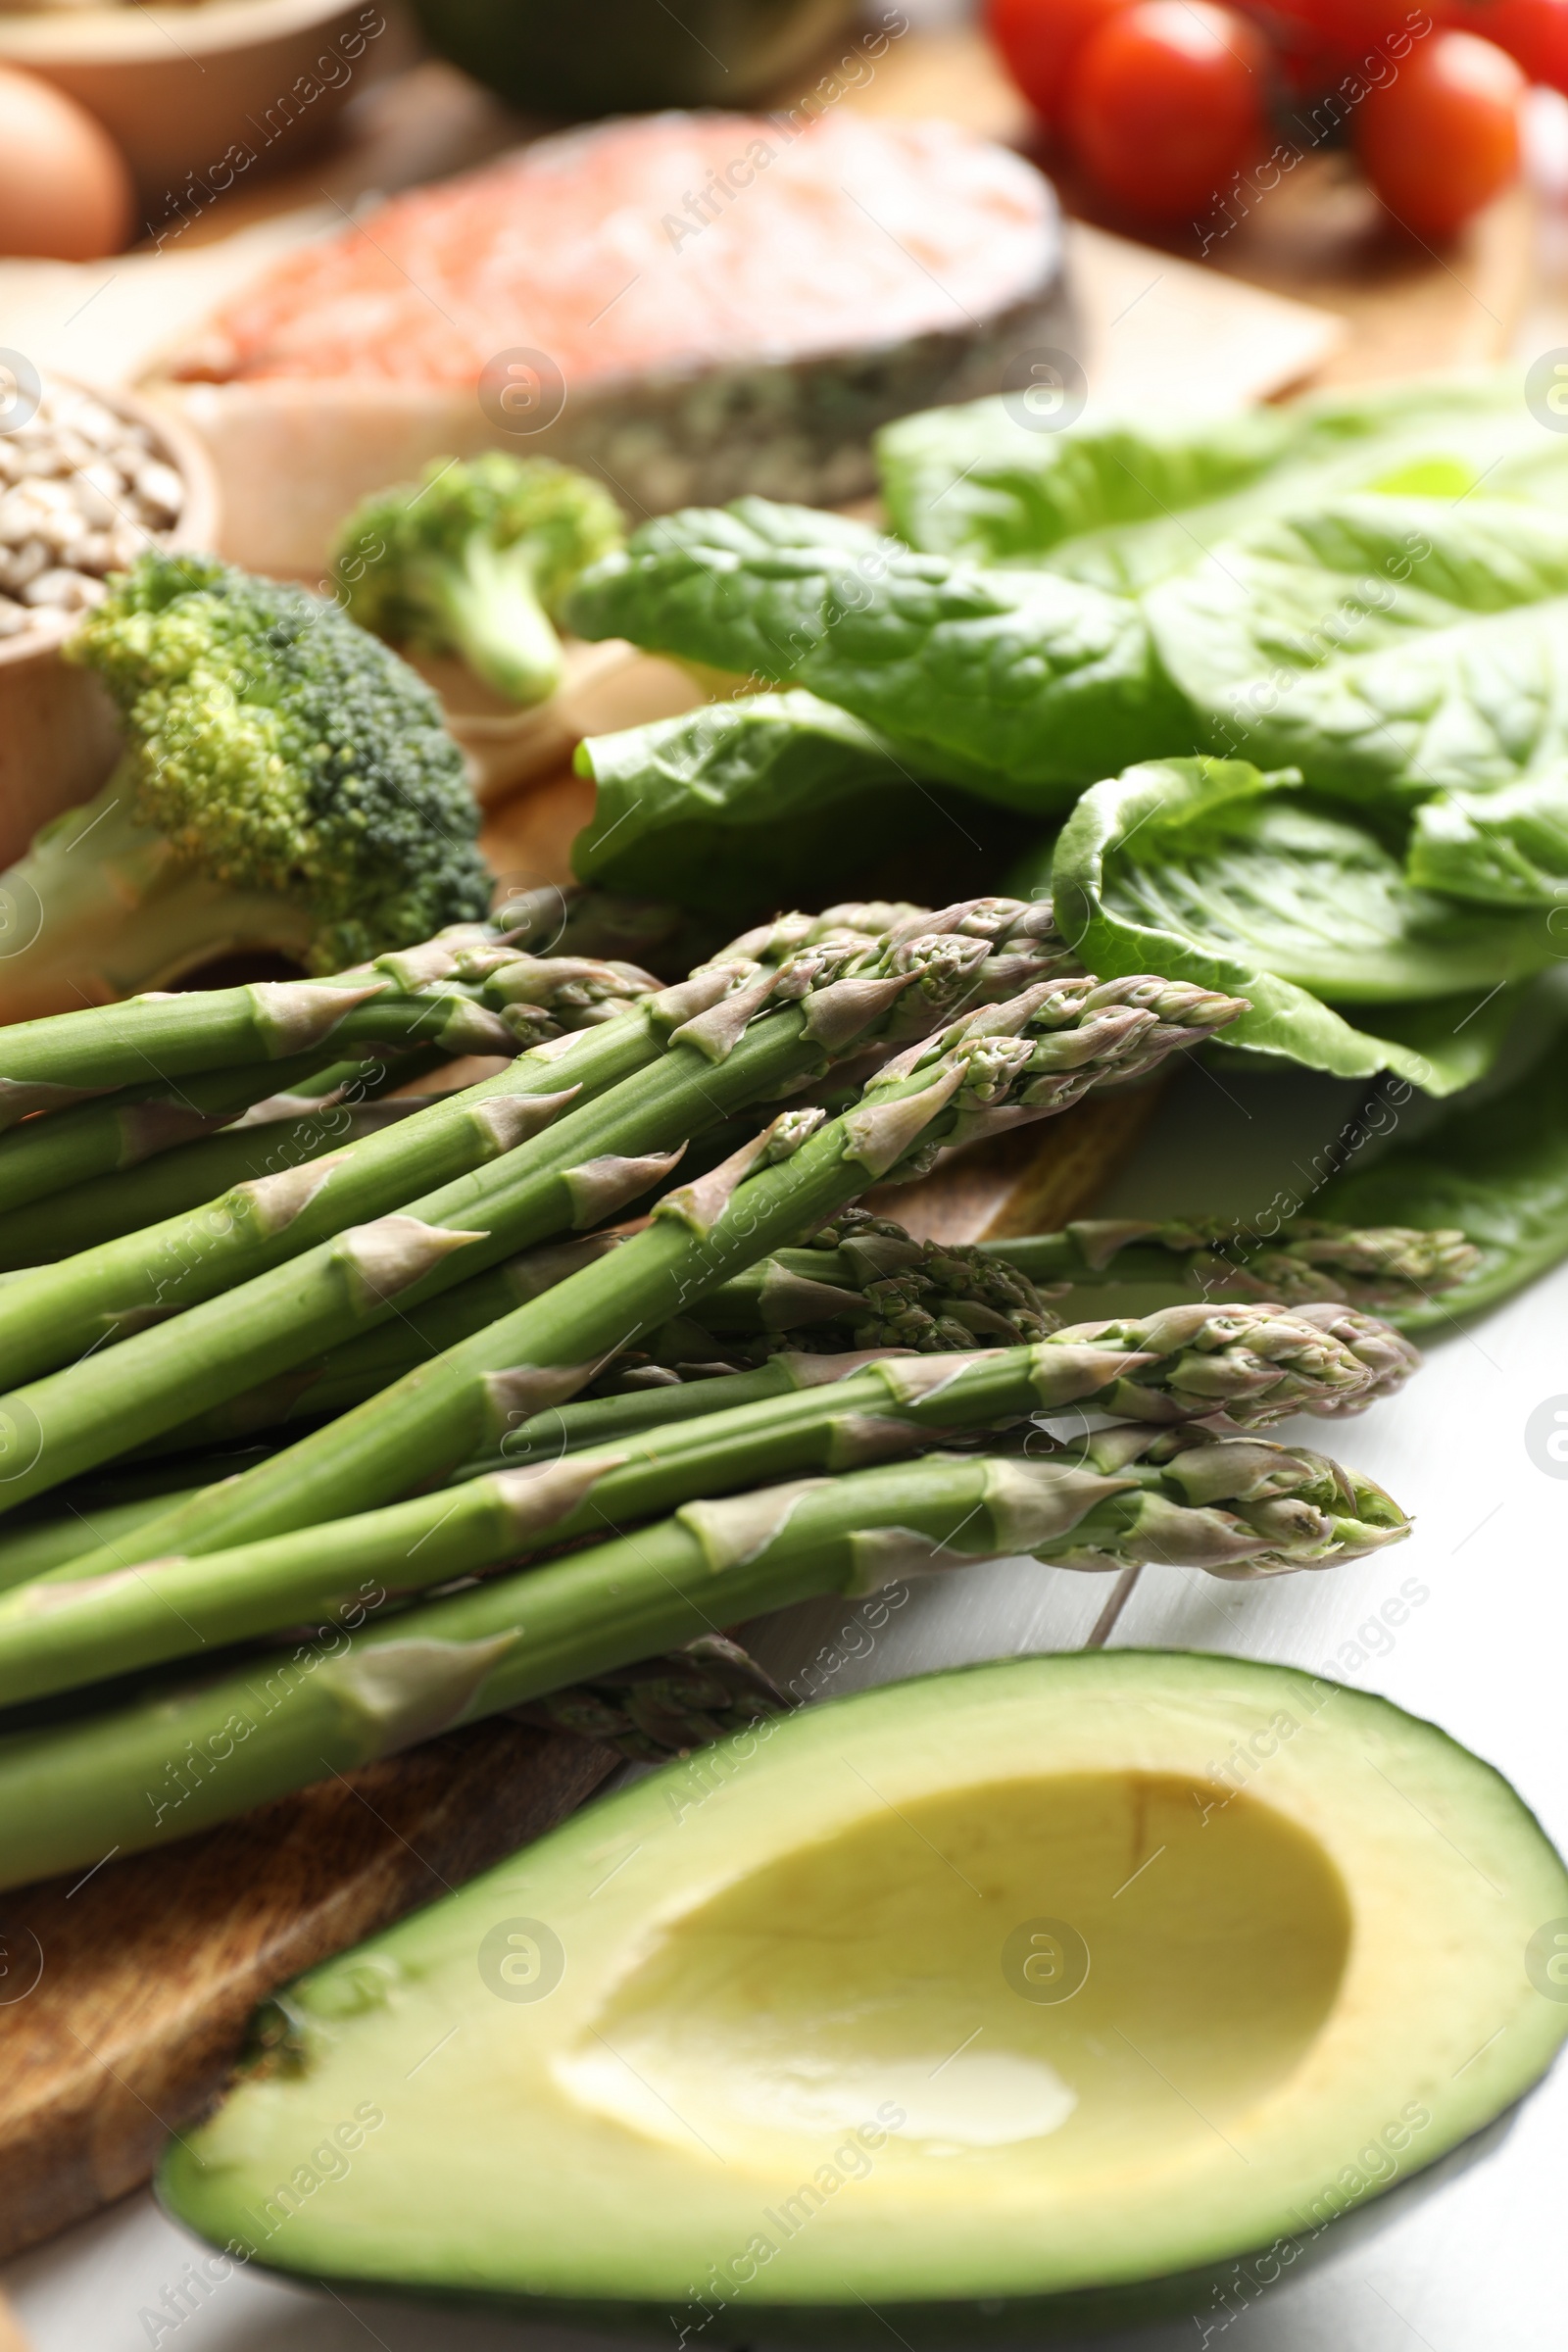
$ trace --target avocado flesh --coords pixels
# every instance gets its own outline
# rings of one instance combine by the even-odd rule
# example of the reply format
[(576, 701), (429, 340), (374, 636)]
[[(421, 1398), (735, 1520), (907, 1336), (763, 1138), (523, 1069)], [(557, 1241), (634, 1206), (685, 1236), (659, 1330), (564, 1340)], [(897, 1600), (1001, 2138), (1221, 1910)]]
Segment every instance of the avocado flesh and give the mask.
[(169, 2154), (161, 2186), (173, 2213), (207, 2237), (304, 2275), (636, 2319), (714, 2343), (885, 2312), (905, 2336), (964, 2338), (996, 2310), (1074, 2325), (1265, 2247), (1278, 2269), (1324, 2227), (1478, 2131), (1538, 2080), (1568, 2029), (1568, 2005), (1535, 1988), (1524, 1956), (1544, 1924), (1568, 1919), (1568, 1874), (1508, 1784), (1442, 1734), (1379, 1699), (1284, 1669), (1187, 1654), (1112, 1651), (1012, 1661), (892, 1687), (818, 1708), (678, 1764), (590, 1810), (455, 1896), (300, 1981), (272, 2017), (288, 2024), (214, 2120)]

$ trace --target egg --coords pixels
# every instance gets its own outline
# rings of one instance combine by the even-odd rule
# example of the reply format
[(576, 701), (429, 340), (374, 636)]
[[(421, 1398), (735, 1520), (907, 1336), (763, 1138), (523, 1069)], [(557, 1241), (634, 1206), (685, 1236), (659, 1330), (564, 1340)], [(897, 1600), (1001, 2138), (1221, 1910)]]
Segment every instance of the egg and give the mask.
[(102, 125), (74, 100), (32, 74), (0, 65), (0, 256), (87, 261), (121, 251), (130, 237), (134, 217), (134, 190), (124, 158)]

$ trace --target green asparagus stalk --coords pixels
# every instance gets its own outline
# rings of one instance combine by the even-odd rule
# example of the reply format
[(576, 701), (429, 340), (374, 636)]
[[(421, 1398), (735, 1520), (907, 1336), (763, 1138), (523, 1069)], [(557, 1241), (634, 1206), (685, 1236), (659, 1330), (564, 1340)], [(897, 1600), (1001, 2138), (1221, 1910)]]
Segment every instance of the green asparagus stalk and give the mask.
[[(954, 1005), (1063, 958), (1045, 910), (1011, 902), (976, 902), (947, 910), (930, 936), (890, 935), (880, 958), (856, 935), (820, 941), (736, 986), (731, 963), (660, 994), (640, 1013), (533, 1052), (534, 1076), (514, 1068), (486, 1085), (532, 1101), (461, 1098), (343, 1155), (227, 1197), (214, 1231), (194, 1235), (194, 1274), (176, 1264), (170, 1287), (176, 1298), (206, 1291), (204, 1302), (0, 1398), (0, 1508), (9, 1508), (283, 1371), (528, 1245), (599, 1222), (671, 1164), (686, 1139), (751, 1100), (780, 1092), (879, 1033), (920, 1037)], [(24, 1361), (59, 1353), (61, 1321), (39, 1327), (39, 1296), (93, 1343), (105, 1307), (101, 1286), (82, 1294), (43, 1286), (70, 1283), (78, 1259), (0, 1284), (0, 1339)], [(1124, 981), (1097, 992), (1082, 980), (1045, 983), (1057, 1029), (1087, 1023), (1083, 1039), (1057, 1042), (1055, 1055), (1129, 1054), (1165, 1033), (1152, 1010), (1131, 1005)], [(669, 1043), (657, 1061), (577, 1110), (537, 1089), (662, 1029)], [(412, 1201), (404, 1180), (410, 1155), (434, 1129), (433, 1152), (459, 1142), (468, 1162), (499, 1150), (502, 1158)], [(332, 1237), (215, 1297), (214, 1262), (231, 1271), (243, 1251), (273, 1259), (325, 1226)], [(346, 1229), (345, 1194), (361, 1209), (371, 1185), (396, 1178), (398, 1211)], [(145, 1250), (134, 1268), (144, 1285), (133, 1305), (162, 1309), (167, 1293), (148, 1285)], [(556, 1123), (518, 1141), (545, 1110)]]
[[(142, 1538), (151, 1551), (202, 1552), (364, 1510), (445, 1474), (543, 1407), (571, 1397), (612, 1356), (730, 1275), (844, 1206), (865, 1186), (1004, 1115), (1046, 1116), (1069, 1106), (1094, 1085), (1200, 1041), (1237, 1014), (1237, 1002), (1190, 985), (1139, 978), (1111, 982), (1051, 980), (969, 1016), (887, 1066), (854, 1110), (825, 1122), (820, 1112), (785, 1114), (727, 1164), (661, 1200), (647, 1229), (622, 1247), (282, 1453), (151, 1525)], [(11, 1484), (18, 1501), (122, 1447), (146, 1404), (117, 1394), (112, 1429), (102, 1415), (81, 1417), (86, 1376), (167, 1335), (152, 1331), (83, 1368), (45, 1400), (54, 1420)], [(28, 1437), (41, 1425), (39, 1387), (7, 1408)], [(709, 1068), (695, 1096), (710, 1102), (730, 1059)], [(732, 1049), (730, 1060), (764, 1043), (765, 1022)], [(122, 1564), (94, 1554), (83, 1576)]]
[(745, 1730), (767, 1717), (786, 1712), (793, 1703), (735, 1642), (720, 1635), (705, 1635), (674, 1652), (615, 1669), (511, 1710), (513, 1718), (550, 1729), (564, 1729), (609, 1746), (630, 1761), (659, 1762)]
[(711, 1333), (770, 1334), (846, 1324), (858, 1348), (889, 1345), (932, 1351), (1039, 1337), (1058, 1323), (1028, 1277), (975, 1247), (915, 1241), (893, 1221), (853, 1210), (812, 1238), (811, 1247), (781, 1250), (709, 1294), (702, 1307), (702, 1324)]
[[(318, 1164), (317, 1179), (301, 1185), (285, 1155), (264, 1177), (55, 1264), (33, 1269), (0, 1300), (0, 1357), (13, 1381), (30, 1379), (159, 1318), (184, 1311), (359, 1223), (401, 1207), (427, 1187), (445, 1185), (527, 1139), (533, 1123), (516, 1099), (589, 1098), (658, 1062), (670, 1030), (705, 1012), (723, 1023), (715, 1001), (751, 983), (742, 1004), (757, 1010), (772, 992), (800, 995), (810, 980), (876, 953), (873, 941), (825, 918), (797, 918), (788, 935), (809, 940), (770, 965), (740, 955), (700, 969), (674, 990), (658, 991), (650, 981), (635, 1011), (605, 993), (642, 985), (631, 967), (520, 956), (511, 947), (438, 943), (381, 960), (411, 979), (432, 969), (481, 983), (510, 1022), (520, 1011), (556, 1026), (582, 1020), (585, 1034), (548, 1039), (495, 1078), (432, 1104), (411, 1131), (360, 1141)], [(1035, 966), (1069, 960), (1054, 937)], [(1028, 969), (1029, 956), (996, 957), (1002, 970)], [(958, 943), (984, 960), (989, 941), (976, 937)], [(1006, 901), (1014, 921), (1040, 919)]]
[[(1377, 1396), (1392, 1394), (1420, 1362), (1415, 1348), (1362, 1316), (1324, 1319), (1263, 1306), (1206, 1304), (1057, 1330), (1036, 1349), (970, 1350), (938, 1366), (903, 1370), (903, 1349), (830, 1355), (781, 1351), (747, 1373), (568, 1401), (517, 1425), (494, 1453), (464, 1467), (460, 1480), (493, 1469), (549, 1463), (586, 1448), (629, 1462), (677, 1456), (690, 1446), (705, 1460), (737, 1432), (744, 1445), (787, 1427), (807, 1436), (845, 1417), (886, 1430), (901, 1422), (928, 1436), (995, 1425), (1066, 1404), (1159, 1424), (1222, 1413), (1235, 1428), (1258, 1429), (1298, 1413), (1344, 1416)], [(615, 1245), (612, 1236), (592, 1237), (534, 1252), (433, 1302), (407, 1318), (434, 1348), (443, 1316), (494, 1282), (504, 1285), (507, 1307), (542, 1292)], [(0, 1590), (80, 1557), (99, 1542), (76, 1510), (33, 1528), (0, 1532)], [(223, 1442), (251, 1434), (216, 1415), (177, 1434)], [(118, 1532), (128, 1537), (166, 1508), (157, 1497), (128, 1506)], [(382, 1335), (373, 1333), (328, 1359), (347, 1370), (358, 1348), (368, 1358)], [(301, 1397), (301, 1381), (290, 1375), (278, 1384), (279, 1403)], [(172, 1511), (200, 1492), (193, 1488), (167, 1500)]]
[[(662, 1047), (663, 1004), (671, 998), (677, 1018), (691, 989), (658, 993), (639, 1010), (534, 1049), (480, 1085), (428, 1102), (414, 1119), (394, 1122), (396, 1131), (345, 1137), (325, 1158), (320, 1152), (291, 1153), (288, 1135), (258, 1131), (267, 1170), (148, 1225), (51, 1264), (33, 1266), (0, 1295), (0, 1358), (14, 1382), (32, 1378), (155, 1320), (179, 1313), (298, 1256), (356, 1223), (385, 1215), (432, 1187), (443, 1187), (526, 1143), (567, 1099), (592, 1098), (657, 1060)], [(703, 993), (727, 992), (755, 966), (735, 961), (699, 976)], [(550, 963), (527, 958), (533, 1000), (557, 1009)], [(172, 1171), (154, 1164), (145, 1180), (153, 1197), (171, 1188)], [(566, 991), (578, 986), (579, 960), (564, 965)]]
[[(339, 1056), (358, 1048), (416, 1042), (440, 1043), (452, 1054), (513, 1050), (514, 1041), (507, 1027), (467, 992), (402, 993), (381, 975), (356, 982), (266, 982), (240, 989), (129, 1000), (122, 1004), (18, 1024), (0, 1032), (0, 1129), (39, 1113), (63, 1111), (92, 1097), (118, 1091), (130, 1080), (168, 1082), (199, 1072), (231, 1071), (239, 1064), (290, 1060), (329, 1040)], [(71, 1035), (72, 1023), (92, 1024), (88, 1037)]]
[(396, 1126), (431, 1104), (432, 1098), (407, 1097), (383, 1101), (326, 1101), (295, 1116), (233, 1125), (120, 1174), (77, 1185), (59, 1198), (33, 1202), (0, 1220), (0, 1270), (29, 1269), (59, 1261), (150, 1227), (154, 1221), (214, 1202), (230, 1189), (298, 1166)]
[[(738, 1348), (731, 1366), (715, 1331), (765, 1335), (808, 1324), (853, 1323), (854, 1346), (959, 1349), (1043, 1336), (1057, 1325), (1027, 1279), (973, 1250), (915, 1243), (890, 1222), (850, 1210), (858, 1240), (873, 1229), (879, 1250), (893, 1250), (901, 1270), (892, 1274), (885, 1256), (866, 1259), (859, 1251), (781, 1250), (710, 1296), (700, 1327), (679, 1321), (649, 1336), (647, 1351), (627, 1350), (606, 1377), (619, 1387), (674, 1379), (696, 1359), (740, 1371), (757, 1358), (751, 1348)], [(178, 1427), (157, 1443), (159, 1451), (229, 1443), (293, 1420), (319, 1420), (345, 1411), (450, 1346), (481, 1330), (615, 1243), (606, 1235), (591, 1249), (569, 1245), (532, 1251), (456, 1286), (442, 1297)], [(826, 1268), (826, 1280), (816, 1281), (806, 1269)], [(689, 1329), (691, 1345), (676, 1341)]]
[(310, 1094), (314, 1101), (357, 1085), (369, 1095), (427, 1064), (423, 1049), (354, 1061), (344, 1061), (331, 1042), (287, 1060), (209, 1073), (179, 1084), (153, 1080), (44, 1117), (34, 1117), (0, 1137), (0, 1214), (60, 1198), (78, 1185), (127, 1171), (155, 1156), (185, 1149), (278, 1097)]
[(297, 1421), (318, 1422), (344, 1412), (543, 1292), (618, 1244), (618, 1235), (605, 1234), (552, 1244), (522, 1253), (338, 1346), (322, 1357), (297, 1367), (172, 1429), (144, 1452), (161, 1454), (233, 1444)]
[[(802, 1387), (615, 1444), (564, 1453), (558, 1442), (532, 1460), (532, 1517), (509, 1525), (507, 1558), (616, 1531), (698, 1498), (813, 1471), (833, 1474), (1073, 1406), (1120, 1414), (1153, 1430), (1220, 1413), (1227, 1432), (1368, 1392), (1368, 1368), (1312, 1324), (1277, 1312), (1177, 1307), (1140, 1327), (1144, 1347), (1058, 1335), (1027, 1347), (936, 1357), (898, 1354), (834, 1381), (837, 1358), (795, 1358)], [(326, 1605), (343, 1591), (333, 1530), (354, 1524), (344, 1520), (208, 1556), (147, 1559), (145, 1520), (134, 1536), (140, 1563), (90, 1576), (68, 1566), (0, 1597), (0, 1706), (270, 1631)], [(379, 1557), (386, 1581), (420, 1587), (485, 1562), (424, 1549), (427, 1528), (438, 1526), (462, 1545), (464, 1517), (500, 1470), (444, 1491), (449, 1523), (440, 1494), (364, 1517), (366, 1558)], [(401, 1555), (404, 1525), (419, 1546), (410, 1575), (385, 1565)]]
[(1237, 1578), (1352, 1559), (1404, 1534), (1405, 1519), (1385, 1494), (1313, 1453), (1250, 1440), (1191, 1445), (1183, 1434), (1110, 1430), (1077, 1452), (1040, 1459), (941, 1455), (685, 1504), (672, 1518), (539, 1567), (367, 1623), (387, 1584), (438, 1583), (506, 1558), (538, 1503), (541, 1477), (507, 1472), (357, 1520), (343, 1520), (194, 1567), (211, 1581), (213, 1624), (240, 1619), (237, 1592), (265, 1549), (269, 1592), (337, 1596), (340, 1612), (315, 1638), (194, 1684), (162, 1686), (138, 1700), (0, 1740), (0, 1886), (81, 1867), (197, 1831), (330, 1773), (345, 1772), (448, 1730), (646, 1658), (726, 1624), (823, 1592), (863, 1593), (893, 1581), (1011, 1553), (1097, 1571), (1158, 1559)]
[(1133, 1221), (1079, 1220), (1057, 1233), (980, 1244), (985, 1252), (1038, 1282), (1066, 1282), (1076, 1287), (1179, 1282), (1211, 1298), (1269, 1299), (1284, 1303), (1340, 1302), (1395, 1319), (1422, 1309), (1431, 1297), (1465, 1281), (1480, 1262), (1480, 1251), (1458, 1228), (1355, 1227), (1304, 1217), (1288, 1219), (1266, 1240), (1245, 1224), (1224, 1220)]

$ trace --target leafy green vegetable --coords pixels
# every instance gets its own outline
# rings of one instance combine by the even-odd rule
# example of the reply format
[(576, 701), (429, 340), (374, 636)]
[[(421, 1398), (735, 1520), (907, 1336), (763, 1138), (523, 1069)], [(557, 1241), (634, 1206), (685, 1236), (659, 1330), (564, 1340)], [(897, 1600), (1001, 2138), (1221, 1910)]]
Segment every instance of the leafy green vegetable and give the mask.
[(884, 427), (877, 444), (885, 498), (893, 525), (912, 547), (980, 564), (1041, 564), (1110, 590), (1132, 592), (1190, 566), (1217, 542), (1267, 518), (1366, 489), (1457, 498), (1484, 486), (1488, 495), (1568, 505), (1568, 451), (1529, 416), (1514, 377), (1489, 376), (1400, 384), (1199, 421), (1086, 417), (1057, 433), (1039, 432), (1018, 423), (1001, 398), (924, 413)]
[[(1389, 1068), (1437, 1094), (1451, 1092), (1486, 1068), (1496, 1041), (1497, 1019), (1478, 1020), (1479, 1000), (1494, 999), (1550, 955), (1543, 928), (1514, 917), (1476, 913), (1409, 888), (1396, 861), (1369, 832), (1302, 802), (1295, 776), (1264, 776), (1248, 763), (1197, 759), (1146, 763), (1086, 792), (1055, 844), (1050, 874), (1058, 921), (1090, 968), (1110, 976), (1151, 968), (1246, 997), (1252, 1007), (1229, 1032), (1230, 1041), (1350, 1077)], [(1381, 1007), (1402, 1003), (1411, 1008), (1391, 1020)]]
[(1441, 790), (1500, 784), (1568, 756), (1568, 532), (1552, 514), (1490, 499), (1451, 507), (1436, 501), (1370, 496), (1346, 499), (1228, 541), (1193, 569), (1152, 588), (1143, 604), (1160, 660), (1193, 708), (1209, 750), (1302, 768), (1313, 788), (1365, 802), (1381, 798), (1407, 805)]
[(1456, 1105), (1434, 1129), (1408, 1145), (1397, 1145), (1373, 1166), (1335, 1177), (1311, 1201), (1312, 1214), (1337, 1220), (1461, 1228), (1482, 1250), (1481, 1263), (1461, 1284), (1399, 1317), (1402, 1330), (1447, 1328), (1456, 1315), (1505, 1299), (1568, 1254), (1568, 1033), (1560, 1027), (1542, 1058), (1508, 1089), (1475, 1104)]
[(1563, 909), (1545, 918), (1558, 954), (1568, 954), (1568, 770), (1567, 766), (1489, 792), (1441, 794), (1417, 809), (1407, 855), (1407, 872), (1412, 883), (1459, 898), (1511, 906), (1546, 906)]
[(586, 637), (623, 636), (644, 647), (760, 680), (804, 686), (881, 731), (910, 771), (927, 780), (955, 783), (1034, 813), (1070, 805), (1073, 787), (1137, 758), (1192, 739), (1191, 715), (1158, 669), (1142, 613), (1129, 601), (1046, 573), (983, 572), (906, 549), (841, 517), (748, 497), (725, 510), (692, 510), (643, 526), (625, 549), (585, 574), (568, 602), (568, 623)]
[(576, 769), (598, 785), (594, 817), (573, 846), (573, 864), (581, 880), (662, 896), (677, 894), (685, 905), (716, 912), (732, 910), (738, 890), (749, 900), (761, 871), (786, 899), (821, 880), (826, 847), (814, 821), (831, 808), (831, 871), (871, 844), (895, 816), (890, 795), (908, 792), (908, 772), (885, 740), (842, 710), (796, 690), (710, 705), (679, 716), (586, 741), (576, 753)]

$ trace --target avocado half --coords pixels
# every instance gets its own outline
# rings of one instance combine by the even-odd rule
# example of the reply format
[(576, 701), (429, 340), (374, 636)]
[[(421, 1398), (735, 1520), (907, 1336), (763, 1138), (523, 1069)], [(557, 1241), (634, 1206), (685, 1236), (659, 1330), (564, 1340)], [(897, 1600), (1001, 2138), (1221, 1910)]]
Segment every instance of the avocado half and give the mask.
[(586, 1812), (460, 1892), (304, 1978), (261, 2014), (255, 2053), (223, 2108), (165, 2158), (161, 2194), (175, 2217), (230, 2252), (311, 2278), (490, 2301), (711, 2346), (782, 2338), (921, 2344), (1073, 2332), (1183, 2307), (1212, 2316), (1225, 2279), (1246, 2299), (1288, 2271), (1326, 2230), (1491, 2122), (1541, 2076), (1568, 2030), (1568, 1874), (1511, 1787), (1444, 1733), (1378, 1698), (1285, 1668), (1187, 1653), (1116, 1651), (1017, 1659), (893, 1686), (806, 1711), (679, 1761)]

